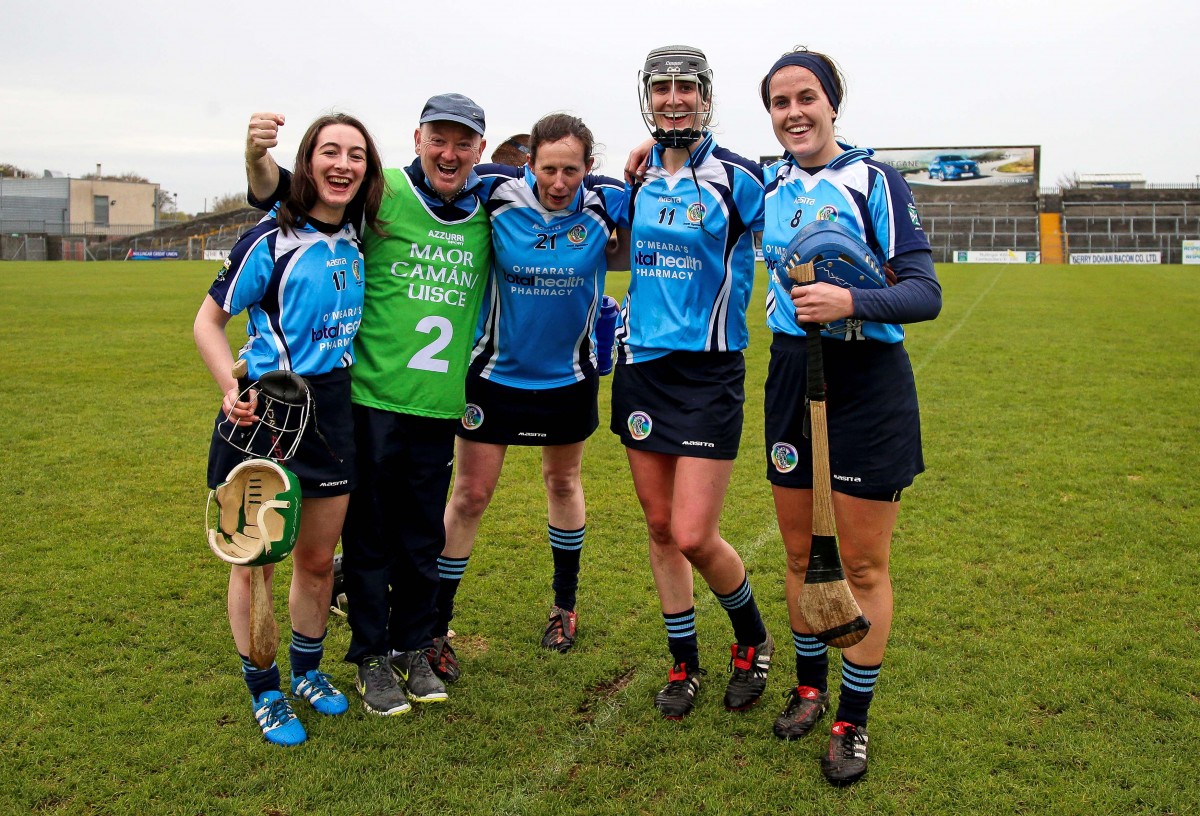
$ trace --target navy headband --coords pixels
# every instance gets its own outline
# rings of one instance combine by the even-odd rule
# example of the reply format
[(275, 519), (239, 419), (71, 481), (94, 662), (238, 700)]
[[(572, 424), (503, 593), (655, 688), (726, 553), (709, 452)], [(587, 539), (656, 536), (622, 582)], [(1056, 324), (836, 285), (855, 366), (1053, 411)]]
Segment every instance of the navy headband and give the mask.
[(773, 65), (760, 85), (762, 100), (765, 106), (769, 111), (770, 107), (769, 88), (770, 80), (777, 71), (786, 66), (796, 66), (808, 69), (817, 77), (832, 107), (836, 111), (840, 105), (840, 97), (837, 91), (837, 84), (836, 79), (826, 60), (810, 52), (792, 52), (784, 55)]

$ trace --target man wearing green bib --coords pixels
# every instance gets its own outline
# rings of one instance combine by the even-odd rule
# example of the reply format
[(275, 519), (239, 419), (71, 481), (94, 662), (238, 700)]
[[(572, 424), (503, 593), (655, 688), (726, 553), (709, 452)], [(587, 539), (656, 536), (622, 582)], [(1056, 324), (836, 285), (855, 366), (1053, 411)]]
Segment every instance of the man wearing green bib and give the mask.
[[(361, 230), (365, 260), (364, 305), (354, 347), (356, 362), (351, 370), (358, 480), (342, 531), (343, 569), (352, 637), (346, 660), (357, 665), (356, 684), (368, 712), (386, 716), (408, 712), (411, 702), (436, 703), (448, 698), (443, 683), (431, 670), (425, 650), (432, 647), (438, 580), (438, 557), (444, 545), (443, 511), (451, 479), (455, 428), (465, 409), (465, 377), (491, 261), (490, 223), (483, 205), (483, 187), (474, 170), (484, 148), (484, 110), (461, 94), (441, 94), (427, 100), (414, 136), (417, 159), (406, 168), (384, 170), (387, 187), (379, 213), (384, 231)], [(282, 115), (262, 112), (251, 117), (245, 157), (252, 202), (267, 210), (290, 183), (290, 175), (277, 166), (267, 151), (276, 144)]]

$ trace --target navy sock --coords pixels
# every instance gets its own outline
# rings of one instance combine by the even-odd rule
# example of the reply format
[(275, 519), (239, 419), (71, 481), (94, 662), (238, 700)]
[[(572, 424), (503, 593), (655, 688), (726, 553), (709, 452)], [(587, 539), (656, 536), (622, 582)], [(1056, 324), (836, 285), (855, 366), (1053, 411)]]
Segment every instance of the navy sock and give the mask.
[(839, 701), (836, 717), (836, 721), (842, 721), (865, 727), (867, 723), (868, 709), (874, 695), (874, 690), (882, 665), (868, 666), (861, 666), (848, 661), (843, 654), (842, 661), (842, 678)]
[(740, 586), (730, 595), (721, 595), (713, 591), (717, 599), (726, 611), (733, 626), (736, 642), (743, 646), (757, 646), (766, 640), (766, 630), (749, 584), (747, 575)]
[(695, 626), (695, 612), (694, 607), (683, 612), (672, 614), (663, 613), (664, 623), (667, 629), (668, 645), (674, 664), (686, 663), (690, 667), (699, 668), (698, 644)]
[(462, 578), (466, 570), (469, 559), (469, 554), (466, 558), (457, 559), (439, 556), (437, 560), (439, 577), (439, 583), (437, 595), (437, 611), (438, 617), (435, 623), (433, 634), (435, 638), (445, 636), (448, 631), (449, 623), (453, 616), (454, 601)]
[(799, 633), (792, 630), (796, 659), (797, 685), (812, 687), (823, 693), (828, 691), (827, 677), (829, 662), (827, 646), (812, 635)]
[(238, 654), (241, 660), (244, 681), (252, 697), (256, 699), (264, 692), (272, 690), (280, 690), (281, 681), (279, 668), (274, 661), (267, 669), (258, 669), (250, 660), (248, 656)]
[(323, 643), (325, 636), (324, 631), (319, 638), (311, 638), (292, 630), (292, 639), (289, 648), (289, 654), (292, 677), (300, 677), (318, 668), (323, 656)]
[(548, 534), (553, 556), (554, 570), (552, 585), (555, 598), (554, 605), (571, 612), (575, 609), (581, 553), (585, 535), (586, 525), (576, 530), (565, 530), (548, 525)]

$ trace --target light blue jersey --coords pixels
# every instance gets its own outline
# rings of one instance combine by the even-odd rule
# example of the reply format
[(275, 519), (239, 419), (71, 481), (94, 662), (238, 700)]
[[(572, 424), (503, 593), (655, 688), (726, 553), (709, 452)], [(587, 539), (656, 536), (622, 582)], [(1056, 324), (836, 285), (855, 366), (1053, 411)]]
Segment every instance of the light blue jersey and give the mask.
[[(803, 169), (789, 156), (766, 167), (766, 224), (763, 235), (763, 253), (771, 281), (766, 304), (768, 326), (773, 332), (800, 336), (804, 333), (796, 324), (790, 295), (775, 278), (774, 271), (782, 261), (788, 243), (802, 227), (815, 221), (833, 221), (857, 234), (874, 250), (880, 265), (905, 252), (931, 249), (921, 224), (911, 191), (904, 179), (894, 168), (870, 158), (874, 151), (842, 145), (845, 150), (825, 167), (814, 171)], [(892, 343), (902, 341), (905, 332), (899, 324), (856, 320), (847, 320), (848, 331), (844, 334), (827, 336), (849, 340), (866, 338)]]
[(493, 264), (472, 356), (472, 371), (493, 382), (516, 388), (539, 389), (569, 385), (596, 374), (595, 323), (607, 271), (606, 248), (619, 220), (625, 215), (628, 197), (624, 184), (614, 179), (587, 175), (569, 208), (550, 212), (539, 202), (533, 169), (492, 165), (478, 168), (486, 190), (485, 199), (492, 226)]
[(617, 334), (619, 361), (624, 364), (649, 361), (675, 351), (742, 351), (749, 342), (745, 315), (755, 272), (754, 233), (763, 230), (764, 177), (759, 166), (717, 145), (707, 133), (691, 154), (688, 164), (672, 175), (662, 166), (662, 148), (654, 146), (643, 184), (637, 189), (630, 216), (621, 224), (632, 229), (631, 279)]
[(364, 266), (358, 237), (353, 227), (346, 225), (330, 236), (308, 225), (283, 233), (275, 219), (268, 217), (240, 238), (208, 294), (231, 316), (248, 309), (247, 342), (237, 355), (247, 360), (249, 377), (256, 379), (269, 370), (289, 370), (306, 377), (322, 374), (353, 364), (352, 343), (361, 320), (364, 293), (363, 282)]

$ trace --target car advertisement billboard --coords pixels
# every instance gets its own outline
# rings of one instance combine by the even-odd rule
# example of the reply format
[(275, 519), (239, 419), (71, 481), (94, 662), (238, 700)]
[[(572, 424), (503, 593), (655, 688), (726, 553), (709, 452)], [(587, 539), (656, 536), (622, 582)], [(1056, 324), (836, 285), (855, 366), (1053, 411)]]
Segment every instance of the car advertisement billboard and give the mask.
[(902, 173), (910, 186), (922, 185), (951, 187), (966, 186), (990, 186), (1019, 184), (1038, 185), (1040, 146), (985, 146), (974, 147), (883, 148), (875, 150), (874, 158), (892, 166)]

